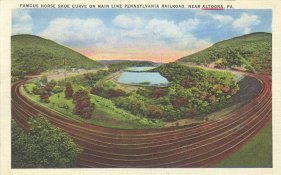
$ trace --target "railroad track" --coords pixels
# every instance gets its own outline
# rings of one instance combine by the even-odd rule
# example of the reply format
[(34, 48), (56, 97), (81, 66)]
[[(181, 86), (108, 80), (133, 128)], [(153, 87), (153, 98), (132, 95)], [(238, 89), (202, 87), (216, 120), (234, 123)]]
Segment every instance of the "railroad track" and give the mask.
[(112, 129), (74, 121), (68, 119), (58, 112), (52, 111), (32, 102), (20, 93), (20, 87), (25, 81), (16, 82), (12, 86), (12, 115), (22, 128), (27, 128), (27, 119), (32, 116), (40, 115), (48, 118), (50, 122), (70, 134), (73, 139), (83, 150), (77, 163), (77, 167), (205, 167), (228, 156), (254, 137), (271, 119), (272, 113), (272, 95), (271, 88), (272, 84), (270, 76), (254, 74), (246, 74), (257, 79), (258, 79), (262, 85), (260, 92), (255, 97), (245, 104), (237, 109), (229, 112), (221, 119), (198, 124), (193, 126), (189, 126), (177, 128), (172, 128), (133, 130)]

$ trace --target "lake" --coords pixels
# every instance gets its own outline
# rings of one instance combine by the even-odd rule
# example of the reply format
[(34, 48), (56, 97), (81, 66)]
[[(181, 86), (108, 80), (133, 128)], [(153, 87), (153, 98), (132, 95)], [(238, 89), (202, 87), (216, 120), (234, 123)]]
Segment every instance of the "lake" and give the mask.
[(129, 70), (131, 72), (125, 72), (127, 71), (122, 72), (120, 76), (117, 80), (118, 82), (126, 84), (136, 84), (151, 85), (158, 86), (156, 85), (165, 86), (169, 84), (169, 81), (158, 72), (137, 72), (139, 71), (143, 71), (155, 68), (153, 67), (131, 67), (126, 70)]
[[(117, 80), (118, 82), (126, 84), (132, 84), (132, 85), (136, 84), (140, 85), (163, 86), (167, 86), (169, 83), (169, 81), (158, 72), (150, 72), (148, 71), (156, 67), (150, 66), (143, 67), (129, 67), (123, 70), (125, 71), (121, 73), (121, 74)], [(239, 81), (245, 77), (242, 74), (234, 72), (237, 78), (237, 81)]]

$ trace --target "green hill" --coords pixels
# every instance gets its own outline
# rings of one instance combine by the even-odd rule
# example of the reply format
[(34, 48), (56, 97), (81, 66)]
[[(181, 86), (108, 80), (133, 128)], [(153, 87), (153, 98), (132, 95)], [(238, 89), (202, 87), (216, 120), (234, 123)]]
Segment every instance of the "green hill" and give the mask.
[(220, 68), (227, 68), (242, 69), (250, 71), (255, 71), (260, 72), (266, 74), (271, 74), (272, 66), (271, 67), (272, 59), (272, 34), (268, 33), (258, 32), (237, 37), (219, 42), (210, 47), (206, 49), (180, 59), (176, 62), (186, 62), (199, 64), (203, 64)]
[(31, 35), (15, 35), (11, 37), (12, 69), (12, 77), (22, 77), (25, 75), (38, 74), (44, 71), (57, 68), (63, 68), (64, 64), (63, 58), (66, 58), (66, 67), (87, 68), (91, 68), (100, 66), (100, 64), (84, 56), (79, 53), (59, 44), (54, 42), (50, 40), (44, 39), (40, 37)]

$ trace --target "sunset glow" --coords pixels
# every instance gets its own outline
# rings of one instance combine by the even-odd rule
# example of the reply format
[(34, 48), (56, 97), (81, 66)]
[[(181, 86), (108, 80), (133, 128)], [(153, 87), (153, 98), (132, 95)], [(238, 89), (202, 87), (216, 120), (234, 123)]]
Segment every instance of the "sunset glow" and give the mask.
[(120, 52), (116, 51), (116, 52), (109, 51), (103, 50), (105, 51), (94, 52), (90, 49), (86, 50), (80, 50), (76, 49), (78, 52), (94, 60), (138, 60), (149, 61), (165, 63), (172, 62), (187, 55), (189, 55), (192, 53), (184, 52), (174, 52), (168, 53), (164, 51), (159, 51), (158, 53), (152, 52), (140, 52), (136, 50), (135, 51), (131, 53), (125, 52)]

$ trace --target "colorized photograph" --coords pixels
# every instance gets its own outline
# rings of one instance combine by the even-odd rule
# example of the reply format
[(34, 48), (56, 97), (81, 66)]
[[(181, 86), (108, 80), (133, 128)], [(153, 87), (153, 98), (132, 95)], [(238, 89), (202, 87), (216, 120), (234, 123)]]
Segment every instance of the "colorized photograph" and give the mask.
[(11, 57), (11, 165), (12, 169), (23, 168), (272, 168), (272, 10), (264, 9), (228, 9), (224, 10), (196, 9), (24, 9), (14, 8), (12, 12)]

